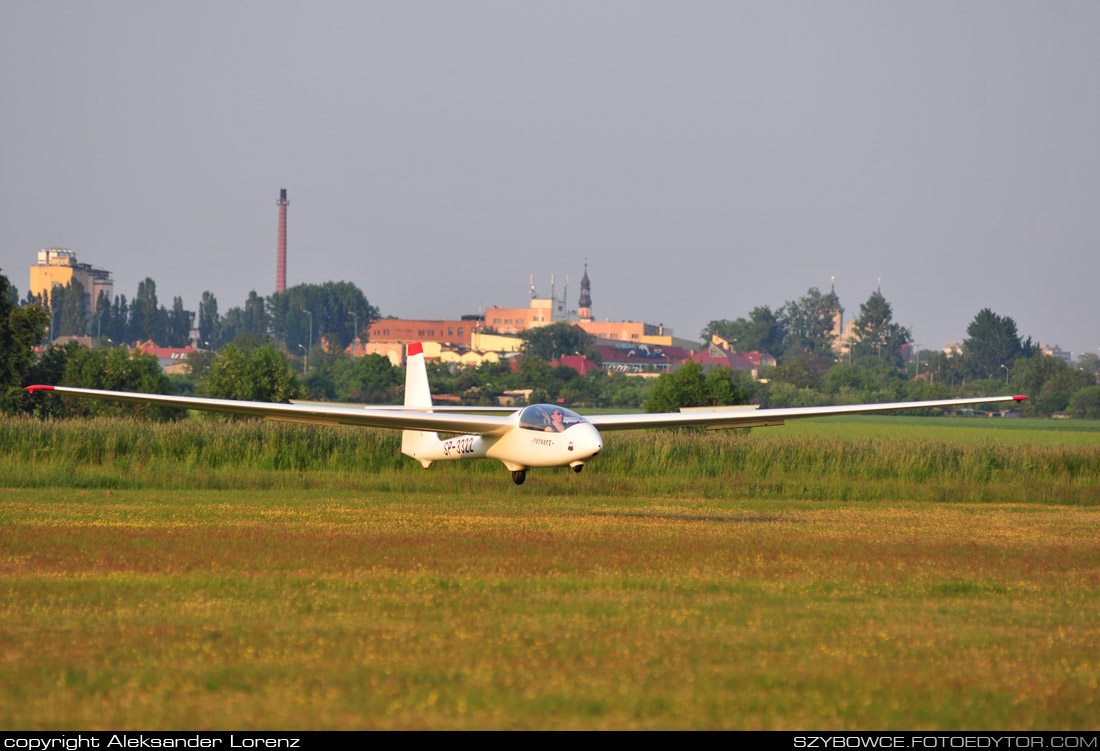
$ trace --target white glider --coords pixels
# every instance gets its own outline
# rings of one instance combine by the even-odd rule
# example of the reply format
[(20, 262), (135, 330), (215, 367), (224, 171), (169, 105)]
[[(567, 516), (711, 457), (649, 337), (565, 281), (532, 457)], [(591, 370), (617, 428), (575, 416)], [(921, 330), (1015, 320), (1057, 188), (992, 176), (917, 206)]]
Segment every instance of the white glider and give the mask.
[[(432, 406), (422, 344), (409, 345), (404, 402), (403, 406), (339, 405), (316, 402), (272, 403), (110, 391), (57, 386), (35, 385), (25, 389), (33, 393), (40, 390), (91, 398), (263, 417), (267, 420), (320, 425), (346, 425), (402, 429), (402, 452), (428, 467), (435, 461), (486, 458), (502, 461), (516, 484), (523, 484), (528, 468), (569, 467), (578, 472), (604, 448), (600, 431), (689, 426), (723, 429), (782, 425), (785, 420), (823, 416), (1023, 401), (1027, 396), (1007, 396), (819, 407), (768, 409), (737, 407), (691, 409), (676, 413), (628, 414), (582, 416), (558, 405), (538, 404), (512, 410)], [(438, 431), (461, 434), (447, 439), (439, 438)]]

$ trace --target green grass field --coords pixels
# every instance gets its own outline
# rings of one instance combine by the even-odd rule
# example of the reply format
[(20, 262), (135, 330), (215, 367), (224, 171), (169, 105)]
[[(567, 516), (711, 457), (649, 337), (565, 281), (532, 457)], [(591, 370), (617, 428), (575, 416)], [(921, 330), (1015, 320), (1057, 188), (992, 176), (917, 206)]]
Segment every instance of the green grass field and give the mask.
[(1100, 714), (1100, 430), (1082, 423), (877, 417), (804, 422), (746, 433), (609, 434), (605, 452), (582, 473), (536, 470), (520, 488), (493, 462), (442, 464), (426, 472), (396, 454), (394, 433), (215, 422), (154, 425), (123, 421), (56, 423), (0, 420), (0, 729), (706, 728), (777, 729), (1088, 729)]

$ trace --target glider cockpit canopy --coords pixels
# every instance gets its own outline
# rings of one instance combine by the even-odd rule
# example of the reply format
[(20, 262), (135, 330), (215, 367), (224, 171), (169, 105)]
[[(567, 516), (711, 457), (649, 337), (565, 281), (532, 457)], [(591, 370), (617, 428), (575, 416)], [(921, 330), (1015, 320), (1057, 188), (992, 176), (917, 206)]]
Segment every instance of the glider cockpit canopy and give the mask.
[[(583, 417), (569, 409), (557, 405), (537, 404), (524, 408), (520, 414), (519, 421), (519, 427), (525, 429), (546, 432), (550, 431), (561, 432), (574, 425), (588, 422)], [(561, 427), (557, 427), (555, 419), (555, 413), (561, 414), (560, 423)]]

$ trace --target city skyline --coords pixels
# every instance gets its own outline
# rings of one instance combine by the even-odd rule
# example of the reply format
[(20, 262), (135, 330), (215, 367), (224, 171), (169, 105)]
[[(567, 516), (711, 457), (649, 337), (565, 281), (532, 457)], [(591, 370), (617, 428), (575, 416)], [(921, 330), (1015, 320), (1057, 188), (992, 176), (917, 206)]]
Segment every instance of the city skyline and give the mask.
[(595, 317), (662, 324), (692, 339), (712, 319), (744, 317), (759, 304), (774, 308), (832, 282), (850, 317), (880, 284), (897, 320), (928, 350), (965, 338), (967, 325), (983, 307), (1015, 319), (1020, 334), (1079, 354), (1100, 348), (1095, 240), (1100, 232), (1100, 96), (1090, 78), (1100, 66), (1100, 7), (1090, 3), (789, 4), (779, 7), (722, 3), (565, 3), (547, 6), (490, 2), (397, 4), (333, 2), (318, 10), (281, 2), (198, 3), (186, 9), (127, 2), (84, 4), (13, 2), (0, 35), (0, 63), (7, 105), (0, 114), (0, 268), (25, 295), (28, 269), (41, 247), (69, 247), (85, 262), (113, 271), (116, 294), (133, 295), (141, 278), (152, 277), (165, 304), (178, 295), (194, 310), (204, 289), (215, 293), (222, 311), (274, 290), (279, 188), (289, 190), (287, 285), (350, 280), (386, 315), (439, 319), (526, 303), (529, 275), (543, 295), (551, 274), (569, 274), (573, 309), (587, 257)]

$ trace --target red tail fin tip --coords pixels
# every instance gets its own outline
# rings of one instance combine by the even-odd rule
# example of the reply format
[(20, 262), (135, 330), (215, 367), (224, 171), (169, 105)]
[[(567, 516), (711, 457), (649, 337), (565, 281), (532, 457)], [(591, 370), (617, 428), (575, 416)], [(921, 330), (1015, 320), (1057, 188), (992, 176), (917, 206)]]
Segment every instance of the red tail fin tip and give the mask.
[(407, 355), (411, 357), (411, 356), (419, 354), (423, 354), (423, 347), (422, 343), (417, 342), (409, 344), (408, 349)]

